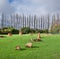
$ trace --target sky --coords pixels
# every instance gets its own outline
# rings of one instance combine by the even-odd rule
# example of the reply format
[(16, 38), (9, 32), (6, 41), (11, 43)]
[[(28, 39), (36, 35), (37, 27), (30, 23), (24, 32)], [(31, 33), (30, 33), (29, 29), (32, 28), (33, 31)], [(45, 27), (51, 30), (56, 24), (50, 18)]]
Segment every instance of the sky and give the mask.
[(33, 15), (37, 14), (35, 15), (44, 15), (49, 14), (60, 13), (60, 0), (0, 0), (0, 13), (11, 14), (15, 13), (28, 15), (30, 14)]

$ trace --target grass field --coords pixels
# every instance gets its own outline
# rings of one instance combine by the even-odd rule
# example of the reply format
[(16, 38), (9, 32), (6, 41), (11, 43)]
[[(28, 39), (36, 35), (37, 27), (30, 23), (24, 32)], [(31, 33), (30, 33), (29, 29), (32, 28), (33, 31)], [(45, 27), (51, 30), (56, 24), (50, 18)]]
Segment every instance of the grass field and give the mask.
[[(60, 59), (60, 35), (58, 34), (55, 35), (51, 35), (41, 34), (41, 40), (43, 41), (39, 42), (33, 42), (33, 48), (26, 48), (25, 45), (27, 42), (30, 42), (30, 39), (33, 38), (37, 38), (37, 34), (32, 35), (28, 34), (20, 36), (18, 35), (14, 35), (10, 37), (6, 35), (4, 35), (5, 37), (4, 38), (0, 38), (0, 59)], [(14, 48), (18, 45), (20, 45), (22, 49), (23, 50), (17, 50)]]

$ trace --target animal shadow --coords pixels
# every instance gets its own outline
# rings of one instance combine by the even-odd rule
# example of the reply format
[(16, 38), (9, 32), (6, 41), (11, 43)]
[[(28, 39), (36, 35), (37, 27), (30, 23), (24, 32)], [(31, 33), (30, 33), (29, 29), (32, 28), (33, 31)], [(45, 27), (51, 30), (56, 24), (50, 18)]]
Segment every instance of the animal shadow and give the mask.
[(39, 48), (39, 46), (32, 46), (32, 48)]
[(0, 36), (0, 38), (5, 38), (7, 36)]
[(22, 51), (27, 50), (25, 48), (21, 48)]

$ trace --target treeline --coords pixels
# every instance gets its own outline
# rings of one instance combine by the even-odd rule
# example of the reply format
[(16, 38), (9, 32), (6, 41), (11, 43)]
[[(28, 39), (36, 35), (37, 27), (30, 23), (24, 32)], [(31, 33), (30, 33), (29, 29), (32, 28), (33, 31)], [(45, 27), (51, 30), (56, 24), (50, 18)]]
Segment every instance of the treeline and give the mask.
[(22, 28), (27, 27), (34, 29), (38, 29), (43, 30), (47, 29), (50, 30), (52, 24), (53, 25), (55, 21), (56, 20), (60, 20), (60, 15), (58, 14), (51, 15), (39, 16), (35, 15), (33, 16), (29, 15), (27, 16), (23, 14), (23, 15), (16, 14), (10, 15), (8, 15), (2, 14), (2, 17), (0, 21), (0, 28), (9, 27), (13, 26), (11, 27), (18, 29)]
[(48, 29), (43, 30), (37, 29), (32, 29), (28, 27), (25, 27), (21, 28), (18, 30), (12, 27), (5, 27), (1, 29), (0, 30), (0, 34), (6, 34), (10, 33), (15, 34), (20, 34), (18, 33), (22, 32), (22, 34), (26, 34), (33, 33), (40, 33), (38, 32), (43, 33), (48, 33)]

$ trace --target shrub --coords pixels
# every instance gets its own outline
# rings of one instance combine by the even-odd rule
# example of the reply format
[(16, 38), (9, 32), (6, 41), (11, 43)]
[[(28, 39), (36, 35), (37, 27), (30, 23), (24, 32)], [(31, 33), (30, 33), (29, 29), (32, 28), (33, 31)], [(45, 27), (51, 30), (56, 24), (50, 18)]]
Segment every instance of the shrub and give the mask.
[(20, 31), (21, 32), (24, 34), (33, 33), (40, 33), (38, 32), (43, 33), (48, 33), (48, 29), (41, 30), (39, 29), (32, 29), (31, 27), (31, 29), (28, 27), (23, 27), (25, 28), (21, 28)]
[(41, 31), (39, 29), (35, 29), (35, 33), (39, 33)]
[(56, 19), (58, 20), (55, 20), (51, 26), (51, 28), (50, 32), (55, 34), (56, 33), (60, 33), (60, 20)]
[(57, 25), (52, 25), (51, 28), (51, 33), (59, 33), (60, 29), (60, 25), (59, 25), (55, 24)]
[(30, 33), (35, 33), (35, 29), (30, 29)]
[(19, 32), (20, 31), (11, 27), (5, 27), (1, 29), (0, 28), (0, 33), (3, 34), (9, 34), (7, 33), (18, 34)]
[(44, 33), (48, 33), (48, 29), (44, 29), (43, 32)]
[(27, 34), (30, 33), (30, 28), (28, 27), (23, 27), (25, 28), (21, 28), (20, 30), (23, 34)]
[(12, 29), (11, 33), (12, 32), (14, 34), (18, 34), (19, 32), (20, 31), (16, 29)]
[(38, 32), (43, 33), (48, 33), (48, 29), (40, 30), (42, 29), (37, 29), (36, 28), (35, 33), (40, 33)]

